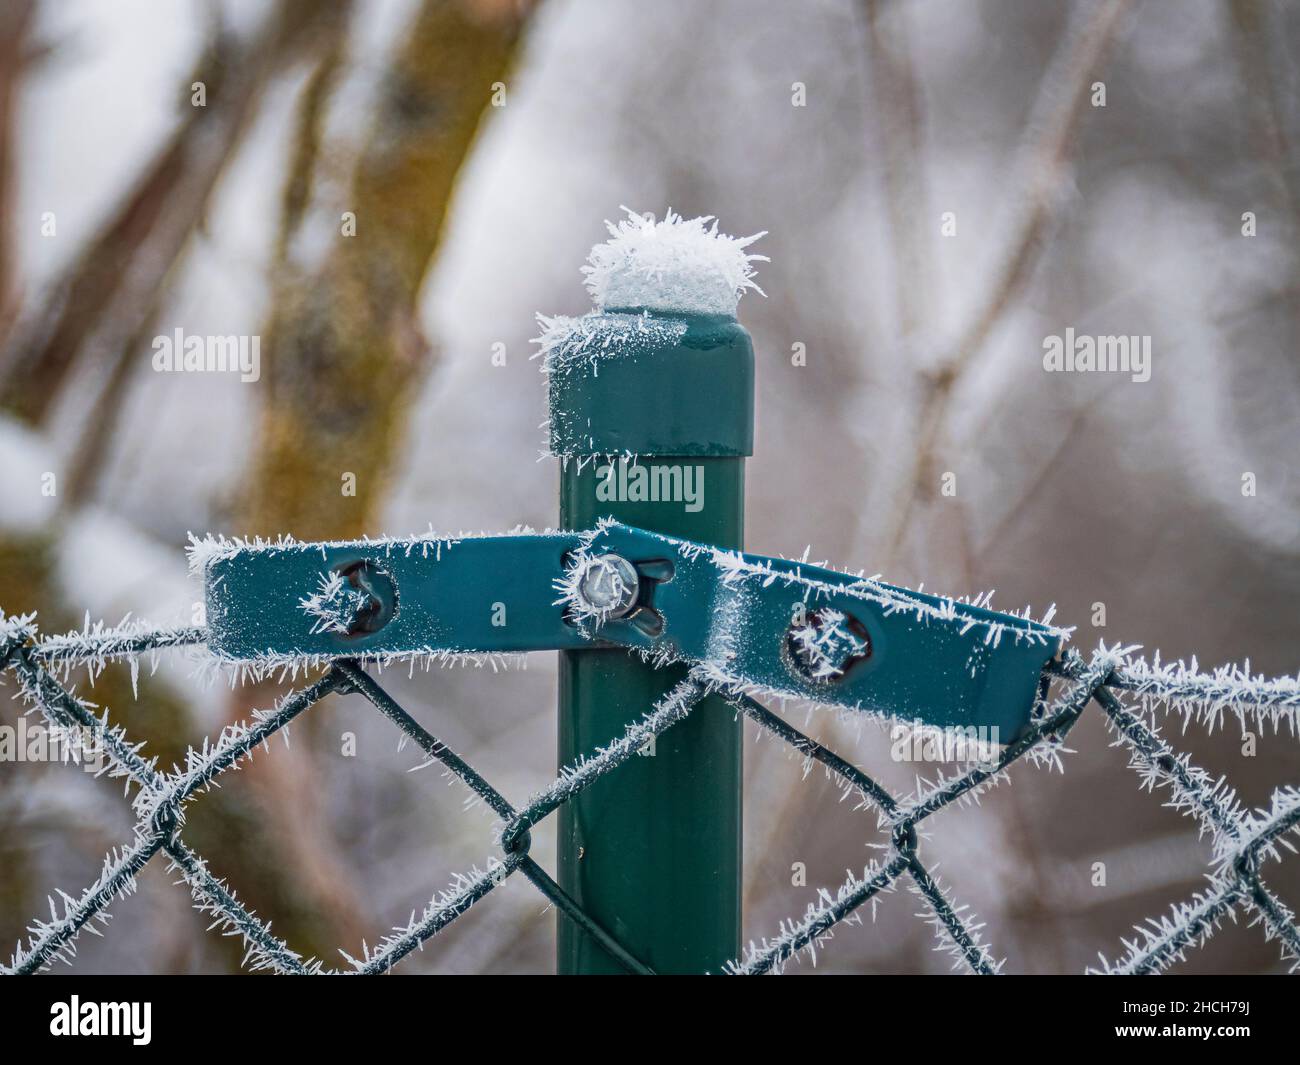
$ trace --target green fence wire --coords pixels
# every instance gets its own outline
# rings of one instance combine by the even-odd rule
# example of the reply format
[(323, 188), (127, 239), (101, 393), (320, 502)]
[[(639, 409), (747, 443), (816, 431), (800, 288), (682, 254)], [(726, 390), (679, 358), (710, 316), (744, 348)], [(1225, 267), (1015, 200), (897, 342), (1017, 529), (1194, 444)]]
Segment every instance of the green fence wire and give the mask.
[[(968, 909), (953, 902), (921, 856), (917, 830), (929, 819), (972, 797), (1023, 758), (1059, 768), (1063, 740), (1090, 707), (1096, 707), (1146, 787), (1168, 789), (1168, 804), (1195, 817), (1214, 844), (1206, 888), (1139, 927), (1119, 961), (1100, 963), (1100, 973), (1159, 973), (1210, 937), (1223, 919), (1241, 909), (1281, 946), (1283, 958), (1300, 968), (1300, 928), (1295, 915), (1268, 887), (1260, 873), (1266, 861), (1293, 849), (1286, 837), (1300, 828), (1300, 789), (1279, 787), (1268, 810), (1246, 810), (1225, 779), (1213, 779), (1165, 741), (1148, 709), (1152, 699), (1183, 708), (1197, 703), (1211, 720), (1228, 712), (1294, 728), (1300, 683), (1133, 667), (1122, 651), (1101, 649), (1087, 662), (1074, 650), (1048, 666), (1032, 726), (990, 764), (974, 766), (900, 799), (849, 761), (791, 726), (777, 713), (746, 695), (717, 688), (690, 674), (617, 741), (562, 770), (556, 780), (520, 808), (513, 805), (477, 771), (416, 721), (356, 660), (333, 662), (316, 680), (187, 754), (185, 765), (163, 773), (120, 728), (78, 696), (66, 681), (74, 666), (102, 669), (110, 660), (129, 660), (136, 671), (141, 654), (204, 644), (204, 630), (96, 630), (41, 640), (31, 617), (0, 617), (0, 674), (16, 677), (19, 695), (51, 725), (91, 737), (86, 749), (104, 754), (107, 775), (130, 778), (136, 838), (106, 856), (100, 877), (76, 898), (61, 893), (48, 919), (36, 919), (4, 973), (31, 974), (74, 955), (78, 934), (105, 920), (111, 901), (132, 891), (144, 865), (163, 855), (189, 888), (197, 908), (214, 917), (214, 928), (243, 936), (248, 968), (291, 974), (384, 973), (517, 873), (633, 972), (649, 971), (575, 903), (530, 855), (531, 829), (690, 713), (706, 694), (718, 692), (743, 716), (809, 761), (820, 764), (877, 816), (890, 833), (888, 853), (834, 893), (824, 892), (802, 917), (784, 922), (772, 938), (753, 943), (725, 968), (740, 975), (774, 972), (802, 951), (810, 951), (839, 924), (860, 919), (863, 906), (904, 880), (925, 900), (931, 922), (960, 965), (986, 975), (1002, 969)], [(226, 772), (330, 693), (356, 693), (481, 798), (499, 817), (498, 856), (433, 896), (423, 912), (376, 944), (339, 971), (304, 957), (275, 935), (183, 840), (185, 807)]]

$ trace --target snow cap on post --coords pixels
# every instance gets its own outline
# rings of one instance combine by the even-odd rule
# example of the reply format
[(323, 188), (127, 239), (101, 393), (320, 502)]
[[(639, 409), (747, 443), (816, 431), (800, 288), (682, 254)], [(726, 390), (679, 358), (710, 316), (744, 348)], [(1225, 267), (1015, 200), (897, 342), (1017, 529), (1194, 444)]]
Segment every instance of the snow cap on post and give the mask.
[(595, 246), (582, 270), (596, 309), (580, 318), (537, 316), (543, 330), (538, 342), (548, 383), (550, 450), (560, 457), (635, 455), (744, 457), (753, 453), (753, 352), (750, 337), (734, 318), (739, 299), (749, 288), (761, 292), (754, 280), (753, 263), (767, 258), (745, 250), (764, 233), (738, 239), (721, 233), (711, 215), (688, 220), (669, 210), (661, 222), (625, 208), (628, 218), (607, 224), (611, 239)]
[(745, 249), (767, 233), (761, 232), (741, 239), (719, 233), (717, 220), (710, 215), (687, 220), (669, 209), (661, 222), (623, 207), (628, 217), (618, 222), (605, 222), (612, 239), (594, 246), (582, 271), (594, 304), (599, 311), (635, 308), (689, 314), (736, 315), (739, 299), (749, 288), (764, 294), (754, 280), (754, 261), (769, 261), (766, 256), (746, 253)]

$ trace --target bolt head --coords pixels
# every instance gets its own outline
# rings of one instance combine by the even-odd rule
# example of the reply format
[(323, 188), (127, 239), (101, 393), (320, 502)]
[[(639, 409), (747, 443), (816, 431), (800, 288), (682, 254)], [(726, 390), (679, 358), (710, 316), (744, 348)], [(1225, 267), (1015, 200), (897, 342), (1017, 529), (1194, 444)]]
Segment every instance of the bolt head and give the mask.
[(624, 557), (614, 554), (604, 554), (589, 559), (586, 563), (578, 585), (578, 592), (585, 604), (602, 619), (620, 619), (631, 613), (636, 607), (640, 589), (639, 579), (635, 566)]

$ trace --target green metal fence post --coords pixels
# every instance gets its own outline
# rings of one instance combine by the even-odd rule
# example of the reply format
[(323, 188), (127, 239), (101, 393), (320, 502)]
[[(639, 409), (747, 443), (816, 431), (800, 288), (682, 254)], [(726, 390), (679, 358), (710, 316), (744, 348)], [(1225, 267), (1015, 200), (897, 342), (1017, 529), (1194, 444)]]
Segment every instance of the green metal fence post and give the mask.
[[(561, 473), (560, 518), (565, 529), (589, 529), (603, 516), (655, 531), (732, 548), (743, 546), (744, 457), (752, 453), (754, 362), (749, 334), (729, 315), (675, 316), (633, 308), (604, 314), (619, 340), (615, 355), (597, 360), (577, 358), (550, 377), (552, 448), (568, 458)], [(711, 696), (639, 757), (575, 797), (559, 813), (558, 881), (597, 922), (657, 973), (696, 973), (717, 969), (740, 951), (742, 727), (733, 709)], [(655, 669), (623, 649), (562, 652), (559, 687), (559, 762), (565, 765), (618, 737), (685, 675), (682, 667)], [(558, 933), (558, 968), (561, 973), (606, 973), (623, 969), (585, 933), (561, 915)]]

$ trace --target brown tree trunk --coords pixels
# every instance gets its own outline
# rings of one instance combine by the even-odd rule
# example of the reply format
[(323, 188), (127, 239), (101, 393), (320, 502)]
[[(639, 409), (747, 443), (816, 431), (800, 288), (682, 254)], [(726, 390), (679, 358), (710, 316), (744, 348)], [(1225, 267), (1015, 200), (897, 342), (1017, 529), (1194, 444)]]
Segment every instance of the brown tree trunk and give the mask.
[[(439, 244), (455, 180), (493, 95), (493, 83), (505, 80), (519, 40), (523, 6), (425, 0), (392, 61), (367, 140), (356, 160), (345, 210), (355, 217), (355, 236), (344, 235), (342, 217), (332, 247), (317, 267), (296, 271), (290, 260), (291, 235), (304, 221), (305, 173), (290, 174), (277, 257), (283, 271), (262, 343), (261, 421), (250, 442), (254, 465), (237, 512), (239, 533), (291, 534), (304, 539), (358, 536), (372, 527), (409, 408), (431, 359), (416, 324), (416, 299)], [(281, 854), (279, 861), (292, 871), (303, 894), (290, 901), (289, 925), (302, 930), (313, 917), (324, 924), (295, 945), (324, 952), (329, 934), (352, 950), (366, 933), (361, 895), (338, 851), (338, 842), (314, 793), (320, 779), (308, 745), (299, 744), (274, 766), (253, 761), (247, 774), (257, 808), (265, 813), (257, 833)], [(271, 704), (276, 687), (265, 683), (237, 691), (230, 712), (232, 719), (245, 717), (252, 706)], [(312, 122), (300, 123), (294, 156), (312, 160), (319, 154)], [(345, 473), (355, 476), (355, 496), (341, 492)], [(317, 85), (311, 85), (303, 103), (310, 113)]]
[[(374, 519), (410, 403), (431, 359), (415, 321), (415, 301), (440, 239), (455, 180), (497, 83), (506, 77), (522, 24), (514, 9), (497, 12), (454, 0), (425, 0), (396, 55), (367, 142), (354, 171), (347, 210), (355, 216), (356, 236), (339, 235), (320, 268), (282, 284), (262, 346), (265, 389), (263, 417), (253, 444), (254, 468), (239, 515), (241, 533), (289, 534), (310, 539), (360, 535)], [(342, 495), (342, 478), (355, 475), (356, 496)]]

